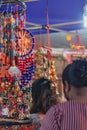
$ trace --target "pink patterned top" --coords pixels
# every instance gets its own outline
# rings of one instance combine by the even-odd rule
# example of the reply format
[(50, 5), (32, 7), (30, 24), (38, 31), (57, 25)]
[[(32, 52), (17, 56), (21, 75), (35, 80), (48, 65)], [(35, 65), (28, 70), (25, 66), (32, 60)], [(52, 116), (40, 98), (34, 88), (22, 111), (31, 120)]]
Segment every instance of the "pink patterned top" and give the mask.
[(44, 119), (41, 121), (41, 125), (40, 130), (87, 130), (87, 102), (74, 101), (72, 100), (73, 101), (68, 101), (64, 103), (59, 104), (52, 107), (47, 113)]

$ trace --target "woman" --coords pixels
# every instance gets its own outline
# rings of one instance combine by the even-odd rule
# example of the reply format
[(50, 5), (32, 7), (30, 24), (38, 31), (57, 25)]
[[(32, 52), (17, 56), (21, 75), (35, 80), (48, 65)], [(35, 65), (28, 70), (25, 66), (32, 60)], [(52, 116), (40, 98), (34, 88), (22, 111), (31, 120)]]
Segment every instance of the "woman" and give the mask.
[(57, 104), (58, 98), (57, 100), (57, 96), (55, 90), (56, 89), (52, 86), (52, 82), (46, 78), (42, 77), (34, 81), (34, 83), (32, 85), (32, 105), (30, 111), (31, 115), (30, 113), (30, 117), (36, 125), (38, 127), (34, 130), (38, 129), (39, 123), (39, 121), (43, 119), (46, 113), (50, 107), (56, 104)]
[(53, 106), (47, 113), (45, 117), (41, 122), (41, 126), (40, 130), (87, 130), (87, 59), (81, 58), (79, 58), (74, 61), (65, 68), (62, 75), (62, 80), (64, 85), (64, 89), (65, 97), (67, 98), (67, 102)]

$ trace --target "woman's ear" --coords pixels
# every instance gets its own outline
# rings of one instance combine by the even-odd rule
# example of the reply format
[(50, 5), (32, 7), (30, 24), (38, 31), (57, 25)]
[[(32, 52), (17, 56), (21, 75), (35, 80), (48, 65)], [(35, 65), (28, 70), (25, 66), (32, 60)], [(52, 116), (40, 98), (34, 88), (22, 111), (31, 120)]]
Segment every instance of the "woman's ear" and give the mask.
[(65, 92), (69, 92), (71, 87), (70, 86), (67, 81), (65, 81), (65, 85), (64, 88)]
[(64, 83), (65, 84), (64, 87), (64, 94), (67, 99), (69, 99), (69, 95), (71, 88), (71, 87), (66, 80)]

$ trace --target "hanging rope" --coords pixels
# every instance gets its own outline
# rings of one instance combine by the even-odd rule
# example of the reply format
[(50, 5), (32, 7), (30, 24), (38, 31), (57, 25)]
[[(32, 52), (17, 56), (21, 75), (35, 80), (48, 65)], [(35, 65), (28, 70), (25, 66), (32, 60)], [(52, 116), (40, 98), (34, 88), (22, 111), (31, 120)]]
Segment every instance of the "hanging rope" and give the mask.
[(47, 50), (48, 56), (48, 58), (51, 59), (52, 57), (52, 49), (51, 42), (50, 33), (49, 26), (50, 28), (49, 21), (48, 8), (48, 0), (46, 2), (46, 23), (47, 35), (47, 48), (48, 52)]

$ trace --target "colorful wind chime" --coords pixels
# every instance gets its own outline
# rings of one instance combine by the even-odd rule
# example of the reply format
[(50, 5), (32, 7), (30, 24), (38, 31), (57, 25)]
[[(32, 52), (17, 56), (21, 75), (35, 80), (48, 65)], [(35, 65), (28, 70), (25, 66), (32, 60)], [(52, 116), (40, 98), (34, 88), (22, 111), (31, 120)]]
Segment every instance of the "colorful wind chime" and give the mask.
[[(8, 113), (8, 116), (19, 118), (19, 114), (17, 116), (17, 112), (18, 113), (22, 113), (22, 117), (20, 118), (23, 118), (25, 112), (26, 111), (28, 112), (27, 108), (29, 107), (27, 104), (28, 99), (29, 101), (29, 96), (28, 92), (30, 92), (30, 87), (29, 89), (30, 82), (32, 79), (34, 71), (34, 55), (33, 51), (35, 43), (35, 39), (34, 37), (28, 30), (24, 29), (26, 17), (25, 13), (26, 9), (26, 7), (24, 3), (20, 0), (18, 0), (17, 3), (14, 0), (15, 5), (11, 5), (11, 9), (7, 10), (5, 10), (6, 6), (5, 7), (0, 14), (0, 87), (0, 95), (3, 97), (1, 98), (6, 97), (9, 103), (9, 104), (4, 106), (7, 108), (10, 108), (7, 113)], [(14, 113), (16, 113), (15, 116), (14, 117)]]

